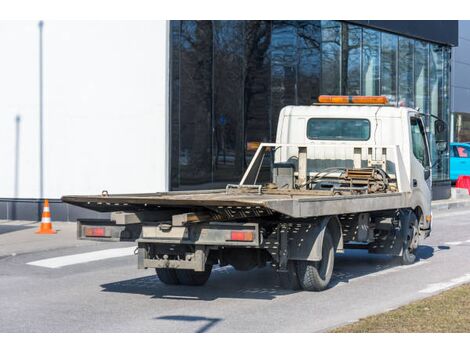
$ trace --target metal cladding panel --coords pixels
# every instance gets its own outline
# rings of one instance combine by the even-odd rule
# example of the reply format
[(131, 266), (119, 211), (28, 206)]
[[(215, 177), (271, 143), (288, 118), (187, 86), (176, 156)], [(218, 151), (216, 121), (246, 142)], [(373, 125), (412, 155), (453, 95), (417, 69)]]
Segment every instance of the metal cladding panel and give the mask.
[(452, 46), (458, 46), (458, 20), (360, 20), (358, 21), (347, 21), (354, 23), (389, 32), (418, 39), (437, 43)]

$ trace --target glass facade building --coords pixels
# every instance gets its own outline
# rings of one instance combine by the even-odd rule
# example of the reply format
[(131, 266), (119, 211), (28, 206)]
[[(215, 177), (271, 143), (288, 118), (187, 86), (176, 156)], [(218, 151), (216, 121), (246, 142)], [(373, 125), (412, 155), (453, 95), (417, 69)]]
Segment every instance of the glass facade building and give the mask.
[[(422, 112), (434, 114), (448, 122), (450, 112), (450, 46), (398, 35), (353, 23), (338, 21), (170, 21), (170, 118), (171, 140), (171, 189), (175, 190), (222, 187), (239, 180), (254, 153), (253, 142), (266, 142), (275, 140), (278, 115), (282, 107), (289, 105), (311, 105), (320, 94), (363, 95), (386, 95), (395, 105), (419, 108)], [(448, 153), (439, 154), (433, 149), (433, 181), (435, 185), (449, 181), (449, 166)], [(271, 161), (266, 159), (262, 177), (269, 179)], [(430, 121), (425, 121), (431, 140), (435, 135)]]

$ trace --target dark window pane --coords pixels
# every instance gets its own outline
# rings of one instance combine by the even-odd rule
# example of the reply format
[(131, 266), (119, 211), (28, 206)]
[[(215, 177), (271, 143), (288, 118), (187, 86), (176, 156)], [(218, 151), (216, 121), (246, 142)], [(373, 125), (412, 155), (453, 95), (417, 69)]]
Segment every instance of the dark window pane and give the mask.
[(361, 27), (350, 25), (343, 25), (342, 38), (342, 53), (343, 75), (344, 78), (342, 84), (343, 85), (342, 94), (349, 95), (360, 95), (361, 84), (360, 80), (361, 68), (361, 37), (362, 31)]
[(213, 133), (214, 179), (214, 183), (225, 183), (238, 180), (242, 176), (244, 151), (243, 130), (243, 97), (244, 75), (244, 21), (214, 21), (214, 65), (213, 69), (214, 91), (214, 126)]
[(417, 41), (415, 43), (415, 58), (414, 62), (415, 88), (415, 105), (423, 112), (428, 112), (428, 81), (429, 77), (428, 70), (428, 60), (429, 44)]
[(180, 76), (180, 144), (179, 160), (180, 170), (180, 186), (195, 184), (206, 184), (212, 182), (212, 136), (211, 132), (212, 120), (212, 25), (212, 21), (182, 21), (181, 31)]
[[(271, 103), (270, 99), (271, 95), (271, 62), (270, 58), (271, 22), (265, 21), (247, 21), (245, 27), (245, 90), (244, 94), (245, 112), (245, 122), (244, 126), (245, 138), (245, 146), (247, 146), (252, 142), (268, 142), (272, 133), (272, 127), (270, 111)], [(270, 169), (264, 166), (260, 172), (259, 180), (266, 180), (270, 179)], [(254, 154), (255, 150), (246, 150), (244, 163), (246, 168), (251, 159)]]
[(340, 72), (341, 68), (340, 47), (340, 41), (341, 23), (334, 21), (322, 21), (322, 34), (321, 57), (321, 94), (340, 94)]
[(179, 187), (180, 182), (179, 167), (180, 125), (180, 113), (179, 109), (180, 105), (180, 79), (179, 75), (180, 63), (180, 51), (181, 21), (171, 21), (170, 28), (170, 60), (171, 64), (170, 69), (170, 113), (171, 135), (171, 189), (175, 189)]
[(321, 64), (320, 60), (321, 54), (320, 50), (321, 40), (321, 21), (297, 21), (298, 48), (299, 56), (299, 61), (297, 73), (297, 103), (300, 105), (311, 105), (320, 94), (320, 84)]
[(370, 122), (366, 119), (355, 119), (333, 118), (313, 118), (308, 120), (307, 129), (307, 136), (309, 139), (320, 140), (368, 140), (370, 137)]
[[(430, 113), (439, 117), (441, 117), (443, 112), (444, 77), (443, 54), (442, 47), (437, 45), (430, 45), (429, 68), (429, 87), (430, 109)], [(431, 153), (433, 162), (436, 164), (433, 170), (433, 180), (443, 180), (448, 179), (448, 154), (440, 153), (436, 150), (436, 143), (431, 142)], [(431, 132), (430, 137), (433, 142), (436, 137), (436, 132), (434, 129), (434, 124), (431, 122), (430, 127)]]
[(414, 44), (412, 40), (410, 39), (399, 37), (399, 59), (398, 57), (399, 66), (398, 73), (399, 71), (399, 106), (414, 107), (414, 87), (413, 66)]
[(274, 140), (279, 113), (284, 106), (297, 104), (296, 98), (297, 96), (297, 67), (298, 63), (297, 46), (297, 28), (294, 21), (272, 21), (271, 46), (271, 104), (272, 108), (271, 112), (272, 123), (271, 140)]
[(362, 79), (362, 91), (364, 95), (380, 95), (379, 83), (380, 81), (379, 70), (380, 48), (380, 32), (374, 30), (364, 29), (363, 32), (362, 57), (363, 62)]
[(397, 58), (398, 40), (397, 36), (391, 34), (385, 33), (381, 33), (381, 90), (380, 94), (387, 96), (392, 103), (397, 101), (397, 89)]

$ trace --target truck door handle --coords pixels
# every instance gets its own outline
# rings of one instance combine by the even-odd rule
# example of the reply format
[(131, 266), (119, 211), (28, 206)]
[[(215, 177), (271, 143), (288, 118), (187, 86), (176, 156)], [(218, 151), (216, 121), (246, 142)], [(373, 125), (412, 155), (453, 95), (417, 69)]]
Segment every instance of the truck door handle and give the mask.
[(418, 185), (418, 183), (416, 179), (413, 179), (412, 182), (413, 187), (417, 187)]

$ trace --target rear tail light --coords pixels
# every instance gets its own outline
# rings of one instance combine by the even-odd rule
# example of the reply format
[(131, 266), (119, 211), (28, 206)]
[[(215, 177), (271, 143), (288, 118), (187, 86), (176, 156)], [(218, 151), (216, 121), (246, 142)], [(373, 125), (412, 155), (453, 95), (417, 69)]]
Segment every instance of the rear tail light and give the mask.
[(231, 233), (230, 240), (233, 241), (240, 241), (249, 242), (253, 241), (254, 237), (254, 233), (250, 231), (232, 231)]
[(84, 232), (86, 237), (104, 237), (105, 235), (105, 228), (103, 227), (87, 227)]

